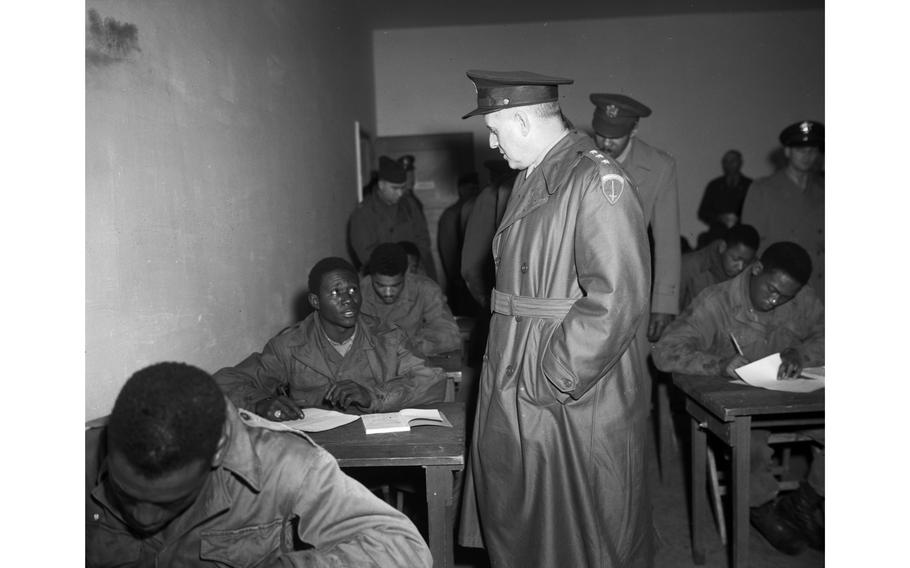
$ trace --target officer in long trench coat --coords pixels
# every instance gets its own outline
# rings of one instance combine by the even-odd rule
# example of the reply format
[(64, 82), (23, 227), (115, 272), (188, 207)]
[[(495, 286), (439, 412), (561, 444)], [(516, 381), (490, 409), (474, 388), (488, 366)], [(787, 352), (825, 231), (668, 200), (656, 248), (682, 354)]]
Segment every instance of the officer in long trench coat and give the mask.
[(634, 337), (647, 313), (650, 281), (649, 254), (642, 206), (629, 180), (615, 163), (597, 150), (589, 137), (567, 129), (558, 105), (558, 85), (573, 81), (525, 72), (467, 71), (477, 90), (478, 108), (464, 117), (482, 115), (490, 133), (490, 147), (499, 149), (512, 168), (520, 171), (503, 219), (492, 242), (497, 284), (491, 299), (493, 312), (482, 374), (464, 494), (460, 542), (467, 546), (485, 546), (494, 567), (614, 567), (649, 566), (653, 560), (651, 509), (646, 480), (647, 379)]

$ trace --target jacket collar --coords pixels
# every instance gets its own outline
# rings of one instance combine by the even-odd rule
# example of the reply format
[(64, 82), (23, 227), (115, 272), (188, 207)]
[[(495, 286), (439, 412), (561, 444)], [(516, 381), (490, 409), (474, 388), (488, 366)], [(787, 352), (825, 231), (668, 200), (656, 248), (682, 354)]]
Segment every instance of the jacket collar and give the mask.
[[(332, 349), (322, 328), (322, 324), (318, 312), (314, 312), (300, 324), (300, 332), (293, 341), (288, 344), (292, 356), (314, 370), (327, 377), (334, 377), (330, 370), (323, 351), (324, 348)], [(367, 332), (369, 327), (378, 325), (378, 320), (362, 313), (358, 315), (356, 337), (349, 353), (358, 349), (371, 351), (375, 349), (373, 334)]]
[[(587, 136), (572, 130), (553, 146), (527, 179), (520, 174), (516, 180), (503, 220), (498, 229), (497, 234), (533, 211), (544, 203), (563, 186), (569, 174), (581, 159), (583, 152), (594, 148), (593, 141)], [(575, 160), (562, 159), (573, 152), (578, 155)]]

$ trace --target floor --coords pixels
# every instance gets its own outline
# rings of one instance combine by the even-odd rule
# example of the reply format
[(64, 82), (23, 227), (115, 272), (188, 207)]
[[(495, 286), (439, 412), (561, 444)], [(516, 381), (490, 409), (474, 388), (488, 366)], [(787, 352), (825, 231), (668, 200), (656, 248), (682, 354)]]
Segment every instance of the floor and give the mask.
[[(673, 459), (667, 464), (665, 480), (661, 483), (656, 453), (653, 445), (651, 450), (653, 466), (650, 475), (652, 486), (654, 520), (657, 533), (658, 548), (655, 561), (655, 568), (685, 568), (689, 567), (712, 568), (726, 568), (730, 566), (727, 553), (713, 524), (713, 516), (708, 512), (708, 518), (712, 525), (710, 529), (705, 531), (706, 563), (698, 566), (692, 561), (691, 554), (687, 499), (686, 495), (687, 479), (685, 456), (686, 439), (684, 435), (685, 418), (677, 415), (678, 427), (677, 443), (672, 453)], [(798, 556), (788, 556), (771, 547), (753, 528), (751, 532), (750, 551), (750, 568), (814, 568), (824, 566), (825, 557), (823, 552), (807, 549)], [(483, 550), (456, 547), (455, 564), (457, 568), (486, 568), (490, 565)], [(702, 497), (707, 505), (707, 490)]]

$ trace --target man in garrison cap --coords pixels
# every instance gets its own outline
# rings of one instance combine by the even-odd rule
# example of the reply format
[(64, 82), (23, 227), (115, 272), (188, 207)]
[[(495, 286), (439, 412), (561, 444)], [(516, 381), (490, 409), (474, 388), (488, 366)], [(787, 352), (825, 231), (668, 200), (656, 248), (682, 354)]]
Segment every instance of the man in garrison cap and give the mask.
[(407, 189), (407, 172), (404, 164), (386, 156), (381, 156), (379, 162), (378, 188), (359, 204), (350, 215), (348, 229), (350, 243), (356, 257), (355, 264), (361, 269), (368, 261), (373, 249), (379, 244), (387, 242), (410, 241), (416, 244), (423, 259), (430, 259), (426, 262), (428, 276), (435, 279), (435, 271), (431, 271), (433, 258), (430, 251), (430, 238), (426, 220), (416, 199), (402, 199)]
[(633, 181), (641, 199), (646, 221), (653, 236), (653, 275), (650, 314), (645, 335), (650, 342), (657, 341), (666, 326), (678, 312), (678, 301), (681, 259), (676, 162), (669, 154), (641, 140), (637, 135), (637, 126), (640, 118), (650, 116), (652, 109), (632, 98), (622, 94), (594, 93), (589, 96), (595, 107), (592, 124), (595, 134), (595, 142), (600, 149), (618, 162)]
[(646, 444), (648, 405), (646, 381), (634, 335), (647, 311), (650, 274), (645, 219), (637, 193), (619, 165), (596, 149), (590, 137), (567, 128), (558, 101), (558, 86), (573, 80), (527, 72), (467, 71), (476, 88), (477, 107), (464, 117), (481, 116), (489, 132), (489, 142), (518, 173), (510, 199), (492, 242), (496, 278), (491, 297), (492, 315), (481, 379), (463, 502), (460, 542), (467, 546), (485, 545), (493, 567), (568, 566), (631, 567), (652, 565), (653, 531), (647, 485)]
[(824, 148), (824, 127), (822, 123), (813, 121), (802, 121), (790, 125), (783, 129), (779, 136), (787, 162), (783, 169), (770, 176), (756, 180), (752, 185), (743, 205), (742, 222), (753, 225), (760, 234), (762, 249), (771, 243), (782, 241), (793, 241), (802, 246), (810, 255), (813, 267), (812, 275), (809, 283), (820, 298), (824, 300), (825, 246), (824, 222), (824, 178), (818, 167)]

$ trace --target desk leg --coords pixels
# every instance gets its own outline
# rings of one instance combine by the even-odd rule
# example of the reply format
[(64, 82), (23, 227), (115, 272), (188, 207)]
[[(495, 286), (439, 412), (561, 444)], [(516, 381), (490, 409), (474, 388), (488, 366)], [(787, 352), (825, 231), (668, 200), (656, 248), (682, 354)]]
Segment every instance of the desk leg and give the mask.
[(703, 494), (705, 491), (707, 459), (706, 444), (706, 432), (699, 426), (699, 422), (693, 417), (690, 422), (691, 442), (690, 502), (691, 512), (691, 541), (693, 562), (700, 565), (705, 563), (705, 553), (702, 529), (705, 515)]
[(434, 562), (434, 568), (448, 568), (454, 566), (454, 529), (450, 525), (447, 507), (452, 505), (453, 476), (452, 470), (445, 467), (431, 466), (425, 466), (426, 490), (428, 513), (428, 524), (429, 546)]
[(733, 568), (747, 567), (749, 563), (749, 546), (750, 526), (749, 522), (750, 464), (750, 441), (751, 419), (750, 415), (735, 418), (732, 433), (732, 476), (733, 480), (732, 489), (732, 557), (731, 564)]

